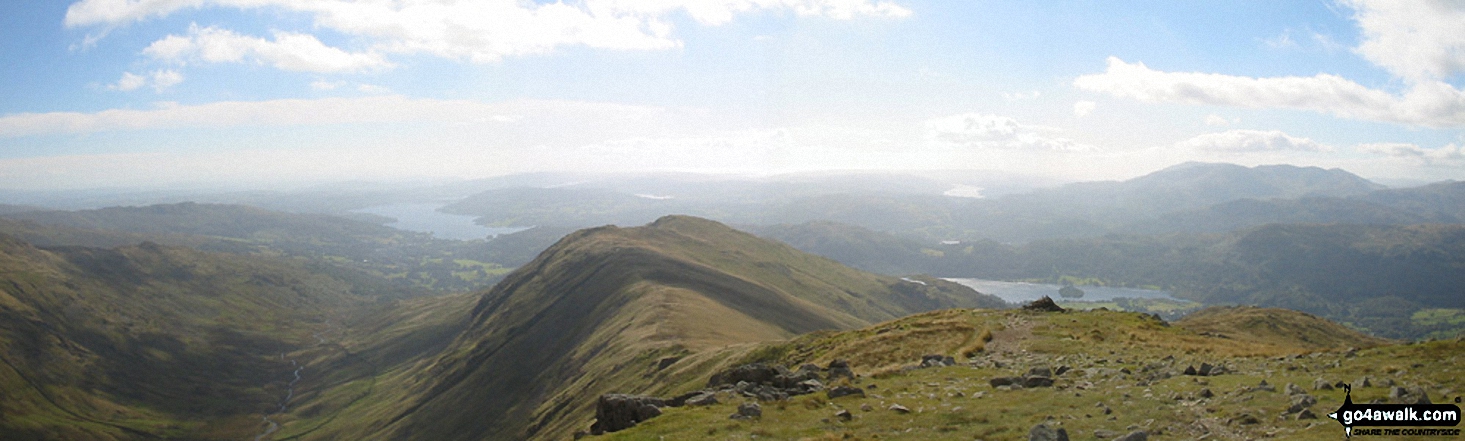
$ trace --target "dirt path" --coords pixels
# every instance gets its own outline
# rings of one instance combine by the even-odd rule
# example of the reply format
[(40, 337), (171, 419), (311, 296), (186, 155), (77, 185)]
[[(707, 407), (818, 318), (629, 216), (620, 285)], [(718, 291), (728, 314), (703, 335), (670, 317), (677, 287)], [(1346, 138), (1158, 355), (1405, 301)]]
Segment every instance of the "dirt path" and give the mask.
[(992, 332), (993, 339), (985, 344), (985, 350), (990, 353), (997, 354), (1016, 354), (1022, 352), (1021, 342), (1031, 337), (1033, 324), (1031, 320), (1020, 315), (1012, 315), (1007, 318), (1004, 329)]

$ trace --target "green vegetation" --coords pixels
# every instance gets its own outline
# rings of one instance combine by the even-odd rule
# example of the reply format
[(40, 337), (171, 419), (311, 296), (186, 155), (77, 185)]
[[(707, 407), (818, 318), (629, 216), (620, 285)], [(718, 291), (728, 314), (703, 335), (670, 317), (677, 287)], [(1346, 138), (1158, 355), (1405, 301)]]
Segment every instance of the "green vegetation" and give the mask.
[(0, 234), (0, 390), (0, 430), (9, 439), (123, 439), (157, 437), (200, 439), (236, 439), (256, 431), (261, 413), (276, 406), (291, 371), (288, 355), (313, 343), (313, 335), (327, 328), (331, 317), (384, 297), (375, 287), (307, 270), (292, 262), (166, 247), (151, 243), (114, 249), (74, 248), (41, 249)]

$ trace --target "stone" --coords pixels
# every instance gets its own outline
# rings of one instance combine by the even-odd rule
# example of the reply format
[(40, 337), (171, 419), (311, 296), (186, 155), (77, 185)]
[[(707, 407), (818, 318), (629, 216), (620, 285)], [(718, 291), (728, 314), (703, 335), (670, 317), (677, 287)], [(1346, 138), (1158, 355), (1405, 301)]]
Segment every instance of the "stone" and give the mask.
[(1036, 367), (1029, 370), (1026, 376), (1036, 376), (1049, 377), (1053, 376), (1052, 372), (1049, 368), (1045, 367)]
[(685, 400), (685, 404), (691, 406), (705, 406), (717, 404), (719, 403), (714, 393), (705, 393), (705, 392)]
[(1318, 416), (1308, 409), (1304, 409), (1298, 413), (1296, 417), (1298, 420), (1309, 419), (1318, 419)]
[(827, 379), (831, 382), (838, 378), (843, 377), (853, 380), (855, 378), (847, 360), (837, 360), (830, 361), (827, 371)]
[(736, 413), (733, 414), (728, 418), (733, 419), (746, 419), (761, 418), (761, 405), (755, 402), (746, 403), (740, 404)]
[(860, 407), (861, 411), (868, 412), (873, 410), (872, 406), (868, 403), (862, 403)]
[(1242, 425), (1253, 425), (1261, 423), (1258, 418), (1249, 414), (1244, 414), (1231, 420), (1235, 423)]
[(1295, 395), (1291, 401), (1291, 404), (1286, 411), (1287, 414), (1297, 413), (1312, 406), (1317, 403), (1317, 399), (1309, 394)]
[(1148, 437), (1148, 432), (1141, 430), (1136, 430), (1121, 437), (1115, 438), (1114, 437), (1114, 441), (1147, 441)]
[(1035, 426), (1030, 430), (1028, 440), (1031, 441), (1068, 441), (1068, 434), (1064, 428), (1055, 428), (1051, 427), (1044, 422)]
[(853, 418), (853, 414), (847, 410), (841, 410), (837, 411), (835, 415), (839, 420), (844, 421), (851, 421)]
[(1026, 388), (1047, 387), (1052, 386), (1054, 382), (1050, 377), (1038, 376), (1030, 376), (1022, 378), (1022, 386)]
[(1060, 366), (1054, 371), (1053, 376), (1060, 376), (1072, 369), (1068, 366), (1064, 365)]
[(1318, 378), (1314, 381), (1313, 390), (1333, 390), (1334, 388), (1333, 384), (1322, 378)]
[(785, 367), (760, 363), (754, 363), (735, 367), (715, 374), (709, 379), (707, 387), (716, 387), (727, 384), (737, 384), (741, 382), (752, 384), (771, 384), (777, 376), (789, 374)]
[(1303, 389), (1294, 383), (1289, 382), (1284, 388), (1287, 395), (1300, 395), (1306, 393)]
[(956, 363), (953, 357), (937, 354), (922, 355), (922, 360), (920, 366), (923, 368), (936, 367), (951, 366)]
[(1402, 404), (1431, 404), (1431, 401), (1423, 388), (1419, 387), (1412, 387), (1406, 388), (1405, 387), (1391, 387), (1389, 397), (1390, 399)]
[(1022, 309), (1027, 311), (1050, 312), (1063, 312), (1066, 310), (1059, 306), (1058, 306), (1048, 295), (1022, 306)]
[(1198, 396), (1202, 398), (1211, 398), (1215, 396), (1213, 392), (1208, 388), (1203, 388), (1198, 392)]
[(1202, 363), (1200, 367), (1197, 370), (1197, 375), (1202, 376), (1208, 376), (1213, 375), (1212, 370), (1213, 372), (1214, 366), (1207, 363)]
[(827, 398), (832, 399), (845, 396), (856, 395), (860, 397), (864, 397), (865, 393), (863, 389), (844, 386), (838, 386), (827, 390)]
[(664, 401), (654, 397), (619, 394), (605, 394), (598, 399), (596, 409), (596, 421), (591, 428), (591, 432), (596, 435), (623, 430), (632, 427), (641, 422), (660, 415), (660, 408), (665, 405)]
[(890, 410), (900, 414), (906, 414), (911, 413), (909, 409), (899, 404), (893, 404), (887, 408)]
[(1102, 439), (1112, 439), (1120, 436), (1120, 433), (1115, 431), (1103, 429), (1096, 429), (1093, 434), (1095, 438)]

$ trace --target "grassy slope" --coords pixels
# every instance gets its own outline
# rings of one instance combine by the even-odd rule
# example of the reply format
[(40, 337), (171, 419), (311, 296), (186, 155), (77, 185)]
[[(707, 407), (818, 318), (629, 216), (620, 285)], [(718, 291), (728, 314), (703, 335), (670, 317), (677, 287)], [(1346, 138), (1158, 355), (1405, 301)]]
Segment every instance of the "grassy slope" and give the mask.
[[(835, 358), (850, 359), (867, 396), (828, 399), (822, 394), (797, 397), (786, 402), (763, 403), (763, 418), (746, 422), (727, 419), (745, 399), (723, 395), (718, 406), (677, 408), (632, 429), (606, 436), (607, 440), (722, 439), (1015, 439), (1025, 437), (1029, 428), (1045, 421), (1065, 428), (1072, 439), (1092, 439), (1097, 429), (1123, 434), (1136, 429), (1146, 429), (1153, 439), (1339, 439), (1343, 428), (1332, 420), (1282, 417), (1291, 400), (1283, 386), (1294, 382), (1320, 401), (1309, 409), (1321, 417), (1343, 403), (1342, 390), (1312, 390), (1314, 380), (1352, 382), (1368, 375), (1374, 387), (1353, 389), (1356, 403), (1388, 397), (1384, 382), (1423, 387), (1436, 402), (1460, 392), (1454, 389), (1464, 342), (1453, 340), (1414, 344), (1387, 344), (1310, 315), (1277, 309), (1219, 308), (1169, 326), (1141, 314), (1106, 311), (1038, 313), (1020, 311), (948, 310), (912, 316), (853, 331), (814, 334), (765, 346), (742, 360), (765, 359), (788, 363), (823, 362)], [(998, 390), (987, 383), (991, 377), (1020, 375), (1033, 367), (1063, 366), (1074, 367), (1049, 388)], [(956, 366), (913, 370), (895, 369), (918, 363), (920, 354), (950, 354), (961, 360)], [(1204, 362), (1223, 364), (1233, 372), (1208, 378), (1179, 375), (1186, 368)], [(973, 358), (963, 359), (961, 352), (985, 333), (995, 335)], [(1263, 380), (1275, 386), (1276, 391), (1250, 391)], [(843, 408), (855, 416), (847, 423), (834, 417)], [(887, 410), (894, 403), (911, 409), (909, 415)], [(1258, 418), (1258, 424), (1241, 424), (1244, 414)], [(1210, 389), (1216, 396), (1202, 399), (1200, 389)], [(1343, 347), (1366, 347), (1350, 355)], [(1172, 374), (1169, 378), (1153, 377), (1162, 371)]]
[(11, 439), (121, 439), (166, 436), (204, 439), (245, 437), (257, 430), (258, 415), (278, 399), (277, 382), (288, 377), (288, 366), (278, 356), (308, 342), (325, 312), (357, 302), (349, 283), (301, 270), (288, 263), (163, 247), (151, 244), (113, 249), (67, 248), (44, 250), (0, 234), (0, 373), (0, 429)]
[[(603, 227), (572, 233), (483, 295), (466, 322), (466, 330), (434, 360), (399, 365), (373, 376), (377, 393), (344, 409), (331, 410), (345, 416), (302, 437), (308, 439), (353, 438), (493, 439), (535, 438), (560, 439), (589, 426), (595, 396), (610, 392), (662, 393), (704, 379), (713, 369), (730, 363), (742, 344), (784, 338), (820, 329), (848, 329), (924, 310), (975, 304), (990, 300), (930, 281), (928, 286), (861, 272), (706, 220), (668, 216), (642, 228)], [(664, 370), (655, 369), (663, 357), (687, 357)], [(735, 347), (712, 357), (700, 351)]]

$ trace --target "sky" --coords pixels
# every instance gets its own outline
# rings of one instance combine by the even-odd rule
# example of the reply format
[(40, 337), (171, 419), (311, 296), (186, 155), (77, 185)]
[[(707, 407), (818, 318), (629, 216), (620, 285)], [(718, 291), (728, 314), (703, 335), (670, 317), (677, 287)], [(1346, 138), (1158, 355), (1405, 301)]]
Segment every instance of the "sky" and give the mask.
[(989, 170), (1068, 180), (1126, 179), (1186, 161), (1338, 167), (1380, 181), (1418, 183), (1465, 177), (1465, 1), (1216, 1), (640, 0), (79, 0), (0, 3), (0, 189), (166, 188), (184, 186), (272, 186), (313, 182), (487, 177), (534, 171), (673, 171), (760, 174), (821, 170)]

